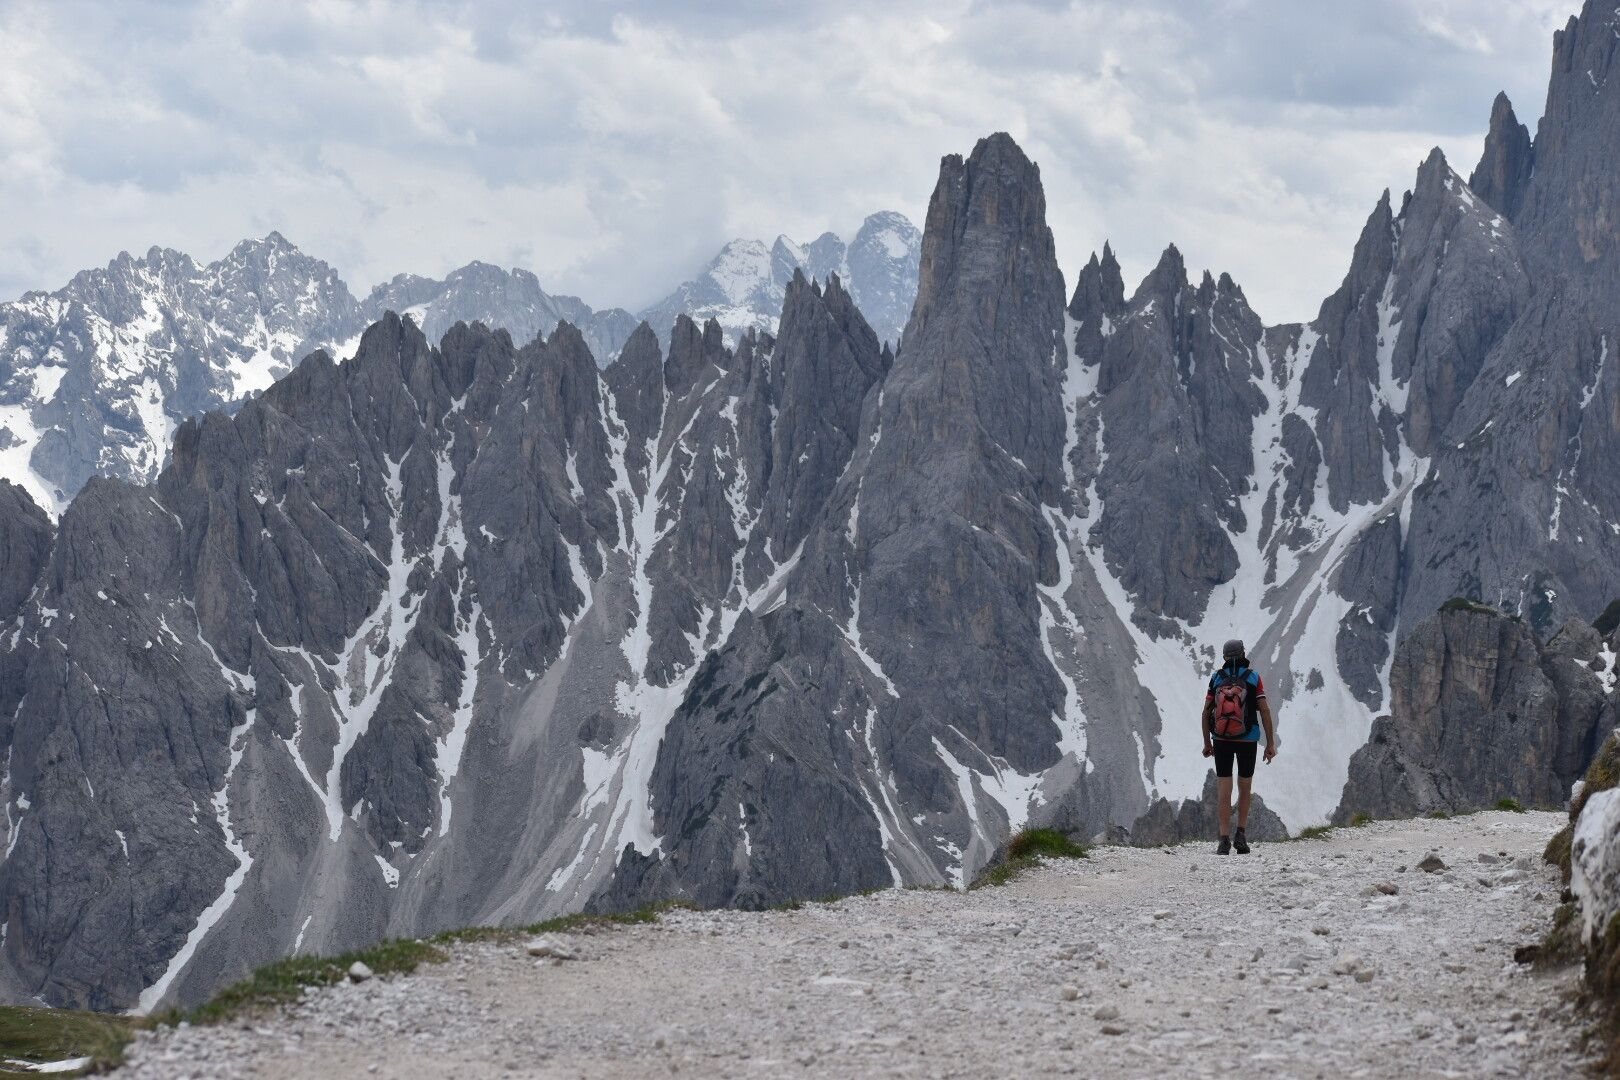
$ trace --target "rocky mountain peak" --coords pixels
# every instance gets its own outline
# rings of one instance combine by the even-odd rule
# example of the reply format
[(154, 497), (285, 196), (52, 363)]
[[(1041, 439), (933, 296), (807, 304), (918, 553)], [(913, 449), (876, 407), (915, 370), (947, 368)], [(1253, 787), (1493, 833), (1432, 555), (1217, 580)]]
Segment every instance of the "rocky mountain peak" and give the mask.
[(1076, 347), (1079, 355), (1089, 363), (1095, 363), (1100, 356), (1103, 342), (1127, 307), (1121, 270), (1110, 245), (1105, 242), (1101, 256), (1094, 252), (1080, 272), (1067, 310), (1069, 315), (1078, 325)]
[(682, 313), (676, 319), (670, 331), (670, 346), (664, 366), (665, 387), (673, 397), (681, 397), (696, 385), (704, 372), (710, 365), (723, 369), (728, 368), (729, 352), (726, 347), (723, 331), (716, 319), (710, 317), (701, 328), (692, 318)]
[(1598, 288), (1612, 288), (1620, 283), (1620, 235), (1614, 226), (1620, 201), (1620, 171), (1614, 168), (1617, 152), (1614, 134), (1620, 127), (1620, 13), (1612, 3), (1587, 0), (1579, 14), (1554, 36), (1553, 60), (1546, 105), (1534, 139), (1534, 170), (1516, 223), (1531, 242), (1528, 253), (1539, 276), (1555, 277), (1595, 267)]
[(1519, 121), (1505, 92), (1500, 92), (1494, 101), (1482, 154), (1468, 181), (1469, 185), (1487, 204), (1510, 220), (1516, 218), (1533, 170), (1534, 148), (1528, 128)]
[[(917, 298), (905, 335), (908, 339), (921, 329), (933, 313), (941, 298), (972, 279), (1003, 277), (997, 284), (1014, 285), (1010, 279), (1029, 274), (1046, 277), (1040, 266), (1049, 261), (1055, 269), (1054, 243), (1045, 221), (1045, 201), (1038, 168), (1007, 133), (1000, 132), (979, 140), (968, 159), (952, 154), (942, 160), (939, 179), (928, 212), (920, 259)], [(978, 296), (979, 317), (993, 320), (997, 293)], [(991, 251), (1007, 256), (1008, 262), (998, 271), (988, 263)], [(1047, 279), (1039, 284), (1042, 292), (1054, 282)], [(1061, 291), (1061, 276), (1055, 282)]]
[(914, 297), (920, 234), (904, 216), (893, 212), (869, 214), (849, 244), (828, 230), (806, 245), (780, 234), (769, 246), (758, 240), (740, 238), (728, 242), (698, 277), (684, 283), (667, 297), (641, 314), (665, 341), (677, 314), (684, 312), (701, 321), (711, 317), (718, 320), (729, 344), (736, 342), (748, 327), (774, 332), (781, 311), (785, 289), (797, 271), (822, 283), (835, 273), (883, 341), (897, 341)]

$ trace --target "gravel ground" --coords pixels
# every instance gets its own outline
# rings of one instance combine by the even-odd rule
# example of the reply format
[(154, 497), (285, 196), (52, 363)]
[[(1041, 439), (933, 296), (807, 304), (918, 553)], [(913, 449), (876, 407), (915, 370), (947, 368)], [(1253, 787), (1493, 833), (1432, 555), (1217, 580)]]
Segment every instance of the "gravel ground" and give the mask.
[[(1587, 1064), (1574, 997), (1579, 970), (1536, 971), (1513, 962), (1514, 946), (1541, 939), (1560, 889), (1538, 855), (1563, 815), (1490, 812), (1457, 819), (1377, 823), (1316, 840), (1257, 846), (1249, 857), (1216, 858), (1210, 844), (1148, 850), (1100, 848), (1085, 860), (1052, 864), (1005, 887), (968, 892), (895, 891), (784, 913), (672, 913), (655, 924), (553, 938), (580, 958), (561, 962), (530, 957), (521, 945), (470, 945), (407, 978), (369, 981), (312, 993), (298, 1007), (230, 1026), (165, 1030), (141, 1037), (119, 1077), (499, 1077), (983, 1075), (1205, 1076), (1237, 1068), (1265, 1077), (1571, 1076)], [(1425, 873), (1417, 863), (1436, 851), (1449, 869)]]

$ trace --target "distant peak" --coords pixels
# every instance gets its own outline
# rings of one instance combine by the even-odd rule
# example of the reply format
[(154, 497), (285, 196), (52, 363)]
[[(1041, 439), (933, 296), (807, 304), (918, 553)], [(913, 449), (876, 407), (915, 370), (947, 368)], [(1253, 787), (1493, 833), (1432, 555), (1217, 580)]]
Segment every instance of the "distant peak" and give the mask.
[(1172, 241), (1164, 250), (1155, 268), (1154, 273), (1164, 272), (1174, 274), (1178, 279), (1185, 280), (1186, 275), (1184, 258), (1176, 245)]
[(1105, 242), (1101, 259), (1095, 251), (1079, 273), (1068, 309), (1071, 317), (1083, 322), (1104, 315), (1112, 317), (1124, 308), (1124, 288), (1121, 272), (1110, 247)]

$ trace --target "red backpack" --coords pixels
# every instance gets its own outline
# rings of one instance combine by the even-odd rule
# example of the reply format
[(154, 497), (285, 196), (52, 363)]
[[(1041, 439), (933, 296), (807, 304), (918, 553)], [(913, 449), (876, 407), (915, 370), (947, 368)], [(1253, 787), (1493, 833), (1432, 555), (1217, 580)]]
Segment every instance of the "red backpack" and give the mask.
[(1246, 680), (1226, 681), (1216, 689), (1213, 714), (1213, 736), (1223, 739), (1240, 739), (1247, 734), (1249, 725), (1247, 715), (1248, 686)]

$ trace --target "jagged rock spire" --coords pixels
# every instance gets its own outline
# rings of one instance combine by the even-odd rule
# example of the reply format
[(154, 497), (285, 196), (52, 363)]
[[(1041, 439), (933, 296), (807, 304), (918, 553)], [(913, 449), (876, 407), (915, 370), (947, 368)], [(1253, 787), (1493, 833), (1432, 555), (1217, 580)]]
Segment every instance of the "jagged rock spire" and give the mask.
[(1534, 151), (1528, 128), (1518, 121), (1507, 95), (1503, 92), (1498, 94), (1493, 104), (1489, 128), (1480, 160), (1469, 177), (1469, 185), (1491, 206), (1511, 221), (1516, 218), (1533, 171)]

